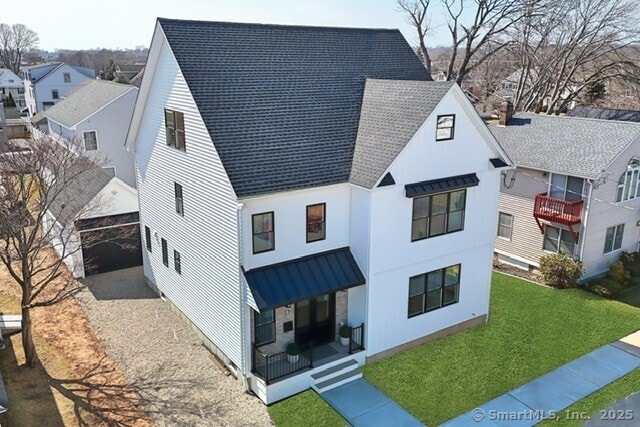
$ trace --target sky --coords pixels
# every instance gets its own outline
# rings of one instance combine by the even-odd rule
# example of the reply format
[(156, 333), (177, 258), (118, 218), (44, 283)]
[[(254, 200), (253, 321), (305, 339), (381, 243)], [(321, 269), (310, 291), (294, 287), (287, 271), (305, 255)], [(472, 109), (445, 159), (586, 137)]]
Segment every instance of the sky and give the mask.
[[(0, 22), (9, 24), (23, 23), (38, 33), (40, 38), (39, 48), (50, 51), (57, 49), (132, 48), (143, 45), (149, 47), (156, 17), (180, 19), (261, 23), (382, 28), (399, 28), (412, 45), (418, 44), (415, 32), (398, 8), (395, 0), (173, 0), (111, 0), (100, 2), (92, 2), (85, 0), (31, 0), (28, 7), (0, 7)], [(431, 46), (447, 44), (446, 33), (441, 29), (428, 40)]]

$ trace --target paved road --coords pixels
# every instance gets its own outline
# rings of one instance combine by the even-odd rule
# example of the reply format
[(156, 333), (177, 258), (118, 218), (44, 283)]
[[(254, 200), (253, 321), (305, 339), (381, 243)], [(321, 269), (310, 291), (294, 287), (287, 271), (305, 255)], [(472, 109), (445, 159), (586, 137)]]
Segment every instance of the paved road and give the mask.
[(265, 406), (259, 399), (243, 392), (241, 384), (214, 363), (210, 354), (201, 344), (194, 332), (160, 299), (144, 284), (141, 267), (91, 277), (85, 281), (88, 287), (77, 296), (108, 352), (120, 366), (126, 377), (144, 398), (155, 422), (158, 426), (272, 425)]

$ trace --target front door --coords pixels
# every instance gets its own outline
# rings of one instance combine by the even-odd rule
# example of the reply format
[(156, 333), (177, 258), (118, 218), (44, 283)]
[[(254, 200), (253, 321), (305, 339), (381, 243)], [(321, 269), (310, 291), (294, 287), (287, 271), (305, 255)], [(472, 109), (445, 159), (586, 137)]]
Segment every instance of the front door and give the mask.
[(335, 340), (335, 293), (323, 295), (315, 298), (300, 301), (295, 304), (295, 339), (296, 343), (303, 344), (313, 340), (314, 345), (319, 345)]

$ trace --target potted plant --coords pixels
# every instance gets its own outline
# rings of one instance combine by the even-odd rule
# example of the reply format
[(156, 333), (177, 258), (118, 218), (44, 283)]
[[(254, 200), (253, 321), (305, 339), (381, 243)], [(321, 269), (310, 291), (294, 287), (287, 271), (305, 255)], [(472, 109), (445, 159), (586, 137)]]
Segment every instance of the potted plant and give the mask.
[(299, 358), (300, 350), (299, 346), (295, 343), (292, 342), (287, 345), (285, 349), (289, 363), (297, 363)]
[(339, 328), (340, 341), (342, 345), (349, 345), (350, 341), (352, 328), (350, 326), (344, 325)]

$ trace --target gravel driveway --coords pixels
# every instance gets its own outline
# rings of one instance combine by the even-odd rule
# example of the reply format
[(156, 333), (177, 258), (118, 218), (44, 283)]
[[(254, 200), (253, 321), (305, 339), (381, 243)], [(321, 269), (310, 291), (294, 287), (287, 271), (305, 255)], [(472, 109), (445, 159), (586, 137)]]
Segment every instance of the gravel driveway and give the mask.
[(236, 380), (217, 364), (192, 330), (160, 299), (145, 285), (141, 268), (133, 268), (91, 277), (83, 281), (88, 286), (76, 297), (87, 314), (108, 352), (120, 366), (126, 377), (147, 403), (148, 410), (158, 426), (272, 425), (265, 406), (259, 399), (243, 392), (240, 382)]

